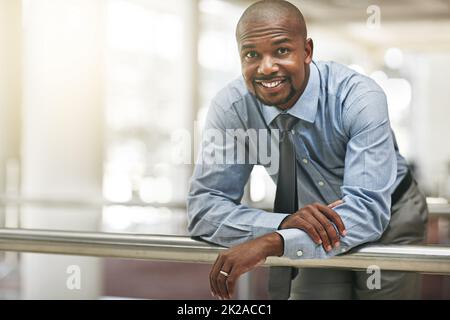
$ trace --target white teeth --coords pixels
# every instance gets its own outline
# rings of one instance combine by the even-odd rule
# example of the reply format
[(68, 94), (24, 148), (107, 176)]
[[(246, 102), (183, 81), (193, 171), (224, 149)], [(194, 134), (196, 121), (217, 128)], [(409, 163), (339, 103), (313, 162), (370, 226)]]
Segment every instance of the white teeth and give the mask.
[(261, 82), (261, 83), (264, 87), (271, 88), (278, 86), (280, 84), (281, 84), (282, 81), (274, 81), (272, 82)]

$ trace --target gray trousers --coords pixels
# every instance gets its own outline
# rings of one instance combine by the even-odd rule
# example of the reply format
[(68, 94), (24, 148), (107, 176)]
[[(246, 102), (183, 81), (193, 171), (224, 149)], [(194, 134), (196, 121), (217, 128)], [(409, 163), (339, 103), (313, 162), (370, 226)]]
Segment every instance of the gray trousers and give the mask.
[[(381, 269), (381, 280), (379, 290), (367, 285), (368, 279), (372, 274), (362, 271), (327, 269), (302, 268), (292, 282), (290, 300), (323, 299), (420, 299), (420, 274), (411, 272), (385, 271)], [(414, 180), (410, 187), (392, 208), (391, 219), (389, 224), (383, 235), (376, 243), (383, 244), (419, 244), (423, 242), (425, 237), (428, 212), (425, 198)]]

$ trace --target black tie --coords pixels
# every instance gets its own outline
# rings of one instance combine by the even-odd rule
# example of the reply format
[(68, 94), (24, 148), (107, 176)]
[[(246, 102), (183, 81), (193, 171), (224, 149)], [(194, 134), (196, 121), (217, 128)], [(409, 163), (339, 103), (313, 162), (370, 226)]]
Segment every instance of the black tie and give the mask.
[[(296, 160), (292, 129), (298, 121), (298, 119), (288, 114), (281, 114), (274, 120), (280, 131), (279, 160), (279, 167), (276, 194), (274, 206), (274, 212), (279, 213), (295, 213), (298, 209), (297, 183), (296, 166)], [(290, 267), (271, 267), (269, 275), (269, 292), (271, 299), (278, 300), (285, 300), (289, 298), (290, 294), (291, 280), (298, 270)]]

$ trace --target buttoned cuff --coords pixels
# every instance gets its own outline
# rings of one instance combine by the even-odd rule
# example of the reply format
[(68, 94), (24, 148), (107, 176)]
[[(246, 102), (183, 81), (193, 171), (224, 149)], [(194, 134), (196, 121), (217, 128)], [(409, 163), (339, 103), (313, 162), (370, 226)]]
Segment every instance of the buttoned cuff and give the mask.
[(268, 233), (273, 232), (277, 230), (281, 223), (289, 214), (284, 214), (274, 213), (263, 211), (258, 216), (254, 223), (253, 228), (253, 233), (255, 238), (259, 237)]
[(308, 259), (327, 258), (335, 255), (340, 253), (340, 251), (333, 249), (328, 253), (323, 249), (322, 244), (318, 245), (310, 238), (308, 234), (303, 231), (299, 229), (285, 229), (276, 231), (283, 237), (284, 243), (284, 250), (283, 257), (287, 257), (291, 259)]

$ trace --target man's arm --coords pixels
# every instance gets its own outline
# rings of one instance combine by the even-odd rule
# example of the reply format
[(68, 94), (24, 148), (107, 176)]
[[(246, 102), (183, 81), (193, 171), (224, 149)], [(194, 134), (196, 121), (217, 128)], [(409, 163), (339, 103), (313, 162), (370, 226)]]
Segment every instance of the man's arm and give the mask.
[[(284, 241), (280, 234), (273, 232), (255, 239), (233, 247), (225, 251), (220, 253), (213, 266), (210, 273), (210, 282), (211, 292), (213, 296), (217, 296), (222, 299), (230, 299), (234, 292), (236, 281), (242, 274), (251, 270), (264, 262), (268, 256), (279, 256), (283, 255), (284, 249)], [(287, 221), (283, 221), (281, 225), (291, 224), (295, 228), (300, 228), (304, 230), (314, 239), (314, 232), (310, 229), (305, 227), (304, 222), (294, 219)], [(339, 200), (326, 207), (334, 214), (338, 215), (331, 209), (343, 202)], [(306, 210), (304, 217), (309, 220), (310, 209), (308, 206), (298, 211)], [(322, 230), (332, 223), (330, 221), (322, 222), (321, 226)], [(325, 238), (321, 235), (317, 235), (317, 244), (322, 244), (319, 240)], [(340, 239), (337, 233), (335, 238)], [(316, 216), (322, 213), (318, 212)], [(315, 227), (311, 226), (312, 230)], [(294, 216), (292, 215), (287, 218)]]
[[(211, 289), (221, 298), (230, 298), (234, 288), (235, 280), (243, 273), (256, 266), (259, 259), (265, 258), (267, 254), (279, 255), (282, 247), (283, 255), (293, 259), (326, 258), (345, 252), (353, 247), (379, 239), (390, 221), (391, 195), (397, 172), (396, 157), (388, 116), (386, 99), (384, 93), (376, 91), (367, 93), (348, 106), (344, 115), (344, 126), (349, 138), (346, 155), (344, 179), (342, 188), (343, 202), (333, 209), (341, 217), (346, 229), (345, 237), (340, 238), (340, 245), (327, 252), (322, 246), (317, 244), (310, 235), (300, 228), (294, 220), (297, 213), (286, 218), (284, 222), (289, 221), (289, 228), (276, 231), (283, 237), (276, 238), (272, 233), (243, 245), (235, 247), (220, 255), (210, 275)], [(228, 272), (231, 276), (226, 277), (216, 270), (222, 270)]]
[(234, 145), (225, 144), (226, 140), (227, 129), (238, 129), (239, 125), (236, 115), (213, 102), (209, 110), (204, 130), (205, 141), (202, 142), (203, 147), (199, 154), (202, 158), (197, 161), (191, 181), (187, 200), (189, 231), (192, 236), (199, 236), (210, 242), (229, 247), (251, 240), (268, 233), (276, 231), (281, 222), (288, 214), (275, 214), (240, 204), (243, 194), (245, 185), (249, 178), (253, 165), (247, 164), (223, 163), (225, 152), (234, 152)]
[(397, 164), (388, 113), (386, 98), (382, 91), (372, 91), (366, 93), (344, 108), (343, 121), (344, 129), (349, 139), (346, 153), (343, 186), (341, 187), (343, 203), (333, 209), (342, 218), (348, 234), (341, 239), (340, 248), (335, 248), (329, 252), (324, 251), (322, 247), (316, 245), (302, 230), (294, 229), (278, 230), (284, 240), (284, 255), (293, 259), (324, 258), (345, 252), (356, 246), (379, 239), (390, 221), (391, 196), (397, 173)]
[(278, 230), (283, 222), (283, 226), (305, 230), (314, 240), (318, 244), (322, 244), (325, 249), (339, 241), (339, 236), (332, 225), (333, 221), (341, 232), (345, 229), (338, 215), (325, 206), (317, 205), (311, 205), (301, 209), (296, 215), (297, 219), (285, 222), (290, 213), (273, 213), (240, 204), (244, 191), (244, 187), (248, 180), (254, 164), (246, 164), (224, 163), (226, 153), (234, 153), (235, 144), (230, 143), (226, 144), (226, 135), (231, 133), (227, 129), (243, 129), (238, 127), (238, 121), (233, 121), (236, 116), (230, 111), (226, 111), (214, 102), (209, 111), (205, 127), (200, 158), (197, 162), (191, 182), (187, 202), (189, 223), (188, 228), (191, 235), (200, 237), (207, 241), (229, 247), (261, 236)]
[[(197, 161), (191, 182), (187, 201), (189, 222), (189, 232), (194, 236), (199, 236), (208, 241), (229, 247), (236, 246), (230, 249), (230, 253), (244, 251), (247, 260), (236, 269), (234, 274), (238, 277), (243, 270), (250, 270), (260, 261), (271, 255), (282, 255), (284, 243), (282, 237), (276, 232), (285, 218), (288, 217), (288, 213), (272, 213), (249, 207), (240, 204), (246, 183), (252, 170), (253, 164), (223, 164), (224, 152), (230, 152), (229, 148), (234, 148), (234, 145), (225, 145), (227, 130), (238, 128), (237, 121), (233, 122), (234, 115), (229, 113), (214, 102), (209, 111), (205, 128), (207, 138), (200, 154), (204, 158)], [(318, 245), (323, 244), (324, 248), (339, 240), (338, 234), (330, 235), (335, 231), (325, 214), (320, 221), (321, 208), (317, 209), (315, 215), (307, 208), (302, 211), (302, 218), (289, 223), (292, 228), (299, 228), (305, 230), (314, 240)], [(213, 269), (211, 286), (214, 293), (220, 294), (214, 281), (218, 278), (220, 270)], [(228, 253), (223, 255), (225, 260), (229, 258)], [(221, 255), (215, 265), (220, 265)], [(312, 225), (318, 226), (317, 233)], [(336, 225), (343, 226), (342, 221)]]

